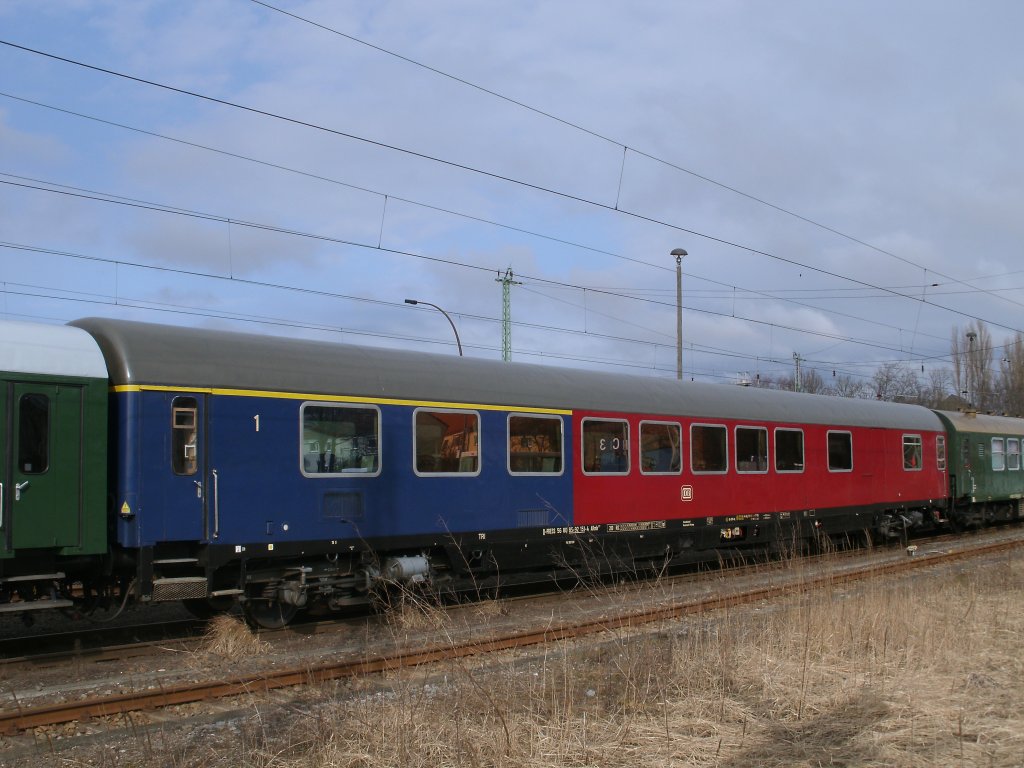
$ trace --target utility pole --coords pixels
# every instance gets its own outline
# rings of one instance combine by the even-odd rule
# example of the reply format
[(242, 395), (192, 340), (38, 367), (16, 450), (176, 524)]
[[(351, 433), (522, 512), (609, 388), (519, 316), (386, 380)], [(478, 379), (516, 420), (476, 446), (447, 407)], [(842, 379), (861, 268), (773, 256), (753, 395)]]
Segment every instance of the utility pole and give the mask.
[(802, 382), (801, 365), (802, 359), (798, 353), (794, 352), (793, 356), (795, 368), (794, 389), (797, 393), (802, 391)]
[(514, 276), (510, 266), (504, 275), (495, 280), (502, 284), (503, 301), (502, 324), (502, 355), (503, 361), (508, 362), (511, 360), (511, 324), (510, 291), (511, 286), (516, 285), (521, 285), (521, 282), (514, 281)]
[(681, 248), (677, 248), (671, 251), (670, 255), (675, 256), (676, 262), (676, 303), (677, 315), (676, 319), (677, 341), (677, 380), (682, 380), (682, 317), (681, 294), (681, 262), (683, 257), (688, 255), (687, 251)]

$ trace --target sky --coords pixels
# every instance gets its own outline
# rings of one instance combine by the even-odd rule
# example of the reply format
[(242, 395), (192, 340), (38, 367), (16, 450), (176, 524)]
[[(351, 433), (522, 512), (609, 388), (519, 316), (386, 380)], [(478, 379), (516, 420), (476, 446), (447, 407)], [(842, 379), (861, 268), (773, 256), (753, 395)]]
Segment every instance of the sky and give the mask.
[(950, 337), (981, 319), (1001, 345), (1024, 326), (1024, 52), (1019, 43), (1024, 6), (1017, 2), (862, 1), (498, 2), (458, 0), (388, 2), (208, 0), (3, 0), (0, 7), (0, 312), (6, 318), (54, 323), (103, 316), (457, 354), (451, 327), (435, 308), (405, 304), (408, 297), (444, 308), (456, 324), (467, 356), (502, 359), (502, 277), (511, 269), (512, 360), (674, 378), (676, 368), (676, 248), (682, 248), (683, 377), (725, 383), (793, 374), (794, 354), (823, 377), (868, 378), (884, 362), (927, 373), (950, 364)]

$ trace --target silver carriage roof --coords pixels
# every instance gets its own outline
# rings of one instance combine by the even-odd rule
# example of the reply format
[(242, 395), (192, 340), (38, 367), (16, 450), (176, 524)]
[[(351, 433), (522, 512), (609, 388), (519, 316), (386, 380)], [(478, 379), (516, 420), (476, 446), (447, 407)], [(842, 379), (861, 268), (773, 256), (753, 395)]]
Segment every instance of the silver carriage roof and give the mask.
[(0, 370), (32, 374), (107, 379), (107, 371), (103, 356), (94, 339), (80, 329), (62, 326), (12, 321), (0, 321)]
[(1024, 420), (1019, 418), (971, 412), (938, 411), (937, 413), (948, 421), (952, 428), (961, 433), (978, 433), (996, 435), (1024, 435)]
[(142, 385), (262, 391), (504, 406), (510, 407), (566, 409), (776, 422), (882, 427), (920, 431), (941, 431), (941, 422), (931, 411), (919, 406), (657, 378), (625, 375), (304, 340), (89, 317), (72, 324), (93, 334), (103, 351), (113, 386)]

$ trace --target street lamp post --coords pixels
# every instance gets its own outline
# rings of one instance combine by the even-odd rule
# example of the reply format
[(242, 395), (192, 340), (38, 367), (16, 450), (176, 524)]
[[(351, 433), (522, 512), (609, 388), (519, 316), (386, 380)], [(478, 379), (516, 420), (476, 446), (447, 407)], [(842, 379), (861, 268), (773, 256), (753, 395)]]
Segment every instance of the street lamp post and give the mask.
[(445, 310), (433, 303), (412, 299), (405, 299), (405, 303), (413, 306), (421, 304), (434, 308), (443, 314), (450, 324), (454, 333), (457, 345), (459, 356), (463, 356), (463, 351), (457, 329), (452, 319)]
[(677, 379), (682, 381), (682, 317), (681, 294), (681, 265), (682, 257), (688, 255), (686, 250), (679, 248), (672, 250), (670, 255), (675, 256), (676, 260), (676, 277), (677, 339)]

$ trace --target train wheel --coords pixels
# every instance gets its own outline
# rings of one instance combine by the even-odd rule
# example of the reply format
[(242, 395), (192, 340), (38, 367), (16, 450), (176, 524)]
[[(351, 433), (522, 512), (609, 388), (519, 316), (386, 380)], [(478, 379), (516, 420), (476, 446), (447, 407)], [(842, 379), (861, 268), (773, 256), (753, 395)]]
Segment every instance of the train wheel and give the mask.
[(249, 624), (255, 628), (274, 629), (279, 629), (287, 625), (298, 612), (298, 606), (286, 604), (278, 600), (270, 600), (263, 598), (251, 598), (242, 604), (243, 612)]

